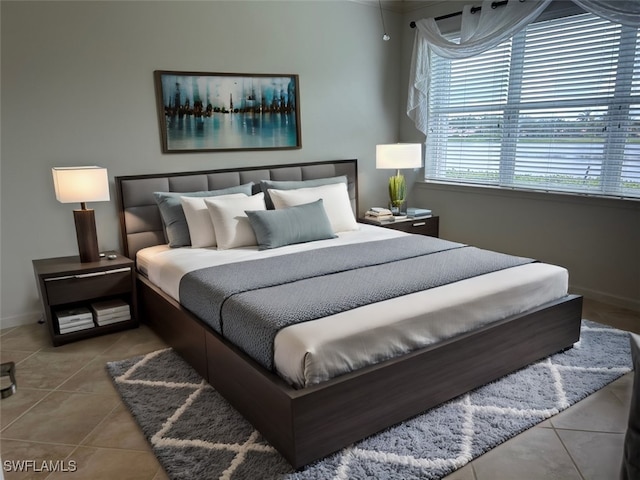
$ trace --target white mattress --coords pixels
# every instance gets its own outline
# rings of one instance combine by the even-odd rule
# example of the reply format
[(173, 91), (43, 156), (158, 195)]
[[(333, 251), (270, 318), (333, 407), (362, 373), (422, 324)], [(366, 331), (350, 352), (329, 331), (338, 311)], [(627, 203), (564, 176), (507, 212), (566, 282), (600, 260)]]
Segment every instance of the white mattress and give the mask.
[[(290, 326), (279, 332), (275, 339), (275, 365), (278, 373), (296, 387), (309, 386), (374, 363), (389, 359), (492, 322), (517, 314), (567, 295), (568, 273), (563, 267), (541, 263), (531, 263), (351, 310), (320, 319)], [(347, 243), (364, 242), (405, 235), (401, 232), (369, 225), (361, 225), (361, 230), (341, 233), (338, 238), (261, 251), (254, 247), (220, 251), (206, 248), (186, 248), (172, 249), (165, 245), (146, 248), (137, 253), (137, 266), (150, 280), (179, 302), (179, 283), (183, 275), (195, 269)]]

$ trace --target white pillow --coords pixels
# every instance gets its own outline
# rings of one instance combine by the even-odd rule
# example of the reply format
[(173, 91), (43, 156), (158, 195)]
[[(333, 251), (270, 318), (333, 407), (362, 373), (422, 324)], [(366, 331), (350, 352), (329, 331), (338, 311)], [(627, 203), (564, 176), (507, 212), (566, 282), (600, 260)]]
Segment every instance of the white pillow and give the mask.
[(245, 211), (250, 210), (254, 211), (261, 210), (266, 210), (264, 195), (261, 191), (257, 195), (232, 198), (229, 196), (222, 196), (204, 199), (207, 206), (211, 220), (213, 224), (217, 242), (217, 248), (220, 250), (246, 246), (254, 246), (258, 244), (255, 235)]
[(321, 198), (334, 233), (359, 229), (354, 215), (348, 193), (347, 186), (344, 182), (314, 187), (286, 190), (269, 189), (269, 194), (276, 209), (280, 209), (310, 203), (316, 201)]
[(180, 199), (188, 227), (191, 240), (191, 246), (196, 248), (213, 247), (217, 246), (215, 233), (212, 221), (206, 204), (205, 199), (228, 197), (236, 198), (241, 197), (248, 197), (245, 194), (240, 193), (221, 196), (199, 197), (195, 197), (181, 196)]

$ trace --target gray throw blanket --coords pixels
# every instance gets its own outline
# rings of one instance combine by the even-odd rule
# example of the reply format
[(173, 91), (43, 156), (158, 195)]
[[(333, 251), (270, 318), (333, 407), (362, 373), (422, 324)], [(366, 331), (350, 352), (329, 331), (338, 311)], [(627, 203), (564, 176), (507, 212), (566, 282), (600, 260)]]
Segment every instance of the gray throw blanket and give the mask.
[(181, 303), (216, 331), (243, 350), (266, 368), (273, 369), (273, 344), (277, 332), (286, 326), (327, 316), (370, 304), (409, 294), (502, 269), (533, 262), (531, 259), (507, 255), (430, 237), (414, 235), (360, 244), (345, 245), (289, 254), (257, 260), (204, 268), (187, 274), (181, 279), (179, 290)]

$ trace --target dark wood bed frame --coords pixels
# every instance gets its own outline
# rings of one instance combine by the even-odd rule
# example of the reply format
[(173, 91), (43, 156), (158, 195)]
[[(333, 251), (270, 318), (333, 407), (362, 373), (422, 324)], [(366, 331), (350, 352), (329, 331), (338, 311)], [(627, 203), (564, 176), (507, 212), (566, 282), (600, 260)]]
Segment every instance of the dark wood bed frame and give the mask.
[[(241, 413), (285, 458), (293, 467), (299, 468), (379, 431), (554, 353), (569, 348), (579, 339), (583, 297), (573, 295), (541, 306), (531, 311), (495, 322), (476, 330), (311, 387), (296, 390), (275, 374), (265, 369), (216, 333), (138, 272), (138, 302), (141, 318), (169, 344)], [(219, 188), (258, 179), (306, 179), (348, 174), (350, 193), (357, 213), (357, 163), (354, 159), (337, 161), (179, 173), (116, 177), (124, 253), (134, 259), (138, 249), (165, 242), (159, 215), (152, 196), (153, 191), (189, 191)], [(206, 177), (205, 184), (194, 189), (194, 178), (199, 186), (201, 177)]]

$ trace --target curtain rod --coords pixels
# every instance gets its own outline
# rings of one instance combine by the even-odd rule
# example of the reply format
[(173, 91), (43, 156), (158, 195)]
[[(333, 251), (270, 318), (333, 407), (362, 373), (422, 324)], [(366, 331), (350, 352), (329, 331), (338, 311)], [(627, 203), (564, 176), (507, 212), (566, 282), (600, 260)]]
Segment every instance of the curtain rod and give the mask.
[[(433, 20), (438, 21), (457, 16), (462, 15), (463, 11), (458, 11), (460, 12), (455, 12), (434, 18), (436, 19)], [(493, 9), (507, 4), (509, 0), (502, 0), (500, 1), (496, 1), (492, 2), (491, 7)], [(470, 11), (473, 14), (481, 10), (483, 8), (480, 6), (473, 6)], [(410, 21), (410, 27), (413, 28), (417, 27), (415, 21)], [(525, 0), (518, 0), (522, 2)]]

